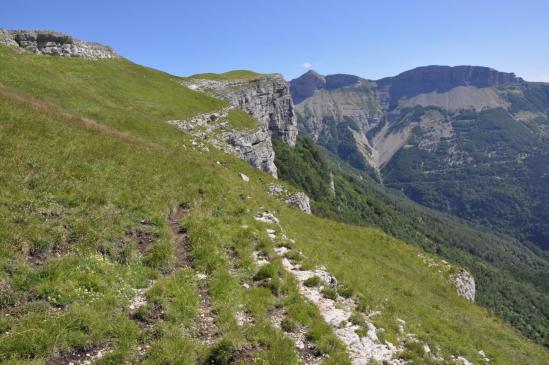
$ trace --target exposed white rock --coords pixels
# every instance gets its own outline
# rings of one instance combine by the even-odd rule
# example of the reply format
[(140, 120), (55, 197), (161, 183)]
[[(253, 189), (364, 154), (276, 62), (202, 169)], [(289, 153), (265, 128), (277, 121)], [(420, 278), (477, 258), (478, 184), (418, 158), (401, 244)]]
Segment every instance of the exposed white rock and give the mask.
[[(297, 120), (293, 107), (288, 84), (279, 74), (272, 75), (258, 75), (257, 77), (223, 81), (217, 80), (194, 78), (188, 78), (179, 82), (194, 90), (204, 92), (212, 96), (228, 101), (231, 108), (237, 108), (243, 110), (258, 121), (257, 130), (249, 131), (244, 131), (233, 128), (225, 128), (211, 143), (235, 155), (277, 178), (277, 170), (274, 164), (274, 153), (271, 137), (272, 133), (279, 135), (285, 143), (294, 146), (297, 138)], [(205, 119), (206, 124), (212, 121), (209, 115)], [(214, 116), (215, 121), (219, 116)], [(211, 132), (206, 131), (206, 135)]]
[(308, 214), (312, 214), (310, 204), (310, 198), (303, 192), (290, 193), (286, 188), (279, 184), (273, 183), (269, 184), (268, 193), (271, 195), (282, 199), (288, 204), (295, 207)]
[(483, 350), (479, 350), (478, 353), (480, 357), (481, 357), (483, 361), (487, 363), (491, 362), (490, 357), (489, 359)]
[(258, 120), (262, 129), (267, 130), (279, 135), (288, 144), (294, 147), (298, 131), (297, 126), (297, 120), (288, 84), (279, 73), (269, 75), (256, 75), (258, 77), (223, 81), (197, 78), (188, 78), (181, 82), (193, 90), (202, 91), (221, 99), (227, 100), (232, 106), (240, 108)]
[(170, 124), (176, 126), (183, 131), (190, 134), (201, 142), (193, 140), (192, 144), (197, 149), (204, 151), (207, 149), (206, 143), (212, 145), (225, 152), (233, 155), (270, 174), (277, 178), (277, 170), (274, 164), (274, 154), (269, 131), (261, 128), (252, 130), (238, 130), (232, 127), (227, 118), (228, 114), (234, 107), (230, 106), (212, 113), (206, 113), (200, 114), (188, 120), (171, 120), (166, 122)]
[(278, 224), (279, 222), (278, 218), (275, 217), (272, 213), (266, 212), (262, 212), (258, 214), (253, 218), (257, 221), (270, 224)]
[(473, 365), (473, 363), (469, 361), (465, 358), (461, 356), (458, 356), (456, 359), (457, 363), (463, 365)]
[(455, 286), (458, 295), (472, 302), (475, 301), (476, 290), (474, 277), (467, 271), (462, 268), (458, 268), (459, 272), (452, 272), (456, 270), (456, 266), (449, 263), (445, 260), (441, 260), (433, 256), (429, 256), (425, 254), (418, 254), (418, 255), (428, 267), (435, 268), (442, 275), (448, 278), (451, 284)]
[(273, 196), (277, 196), (289, 194), (286, 188), (280, 184), (275, 183), (271, 183), (268, 187), (268, 191), (269, 195)]
[(90, 365), (96, 361), (102, 358), (108, 353), (112, 351), (113, 350), (108, 347), (104, 347), (100, 349), (99, 349), (94, 352), (86, 354), (86, 358), (84, 360), (80, 361), (73, 362), (72, 364), (77, 365)]
[[(380, 311), (372, 311), (364, 317), (363, 325), (354, 325), (350, 319), (357, 306), (354, 298), (344, 298), (338, 295), (335, 300), (324, 297), (322, 291), (325, 286), (329, 285), (337, 288), (337, 280), (322, 266), (312, 270), (303, 270), (298, 262), (294, 262), (285, 256), (292, 250), (285, 246), (274, 247), (275, 253), (282, 258), (282, 263), (285, 270), (294, 276), (298, 283), (300, 293), (313, 304), (317, 307), (325, 322), (329, 324), (336, 335), (346, 348), (353, 365), (365, 365), (373, 363), (382, 363), (386, 365), (403, 365), (408, 362), (397, 357), (405, 348), (405, 344), (410, 341), (421, 343), (425, 353), (437, 363), (447, 363), (441, 354), (440, 347), (433, 352), (428, 343), (420, 341), (417, 335), (405, 332), (406, 322), (400, 318), (396, 319), (400, 334), (397, 345), (379, 339), (378, 334), (386, 331), (382, 328), (377, 328), (373, 322), (373, 317), (381, 315)], [(306, 280), (315, 276), (320, 278), (321, 285), (314, 287), (304, 286)], [(450, 359), (462, 365), (472, 365), (468, 360), (461, 356), (451, 356)], [(263, 265), (269, 261), (260, 257), (259, 253), (254, 252), (253, 257), (256, 264)], [(300, 349), (301, 343), (296, 339), (296, 348)], [(420, 255), (426, 262), (431, 258)], [(366, 328), (366, 334), (361, 336), (364, 332)]]
[(258, 251), (254, 251), (252, 254), (252, 256), (256, 265), (261, 266), (265, 265), (269, 263), (268, 259), (264, 256)]
[(285, 201), (289, 204), (293, 206), (294, 206), (307, 214), (312, 214), (310, 204), (310, 199), (305, 193), (301, 192), (296, 192), (298, 193), (291, 194)]
[(130, 303), (128, 307), (131, 311), (134, 311), (143, 306), (147, 304), (147, 300), (145, 294), (145, 292), (156, 282), (151, 280), (146, 288), (142, 288), (134, 289), (133, 288), (134, 294), (133, 298), (130, 301)]
[(239, 173), (239, 175), (243, 181), (248, 182), (250, 181), (248, 180), (250, 180), (248, 176), (242, 173)]
[(275, 253), (280, 256), (284, 256), (284, 255), (291, 250), (284, 246), (282, 246), (274, 249)]
[(0, 29), (0, 44), (14, 47), (18, 47), (24, 50), (38, 54), (54, 56), (83, 58), (91, 60), (120, 58), (120, 56), (114, 52), (113, 48), (92, 42), (85, 42), (75, 39), (69, 35), (57, 32), (40, 30), (8, 30)]
[(474, 277), (467, 271), (462, 269), (459, 272), (452, 275), (450, 277), (456, 288), (458, 295), (474, 303), (475, 299), (475, 295), (476, 291)]
[(267, 234), (272, 240), (276, 239), (276, 231), (272, 229), (266, 229)]
[(132, 311), (137, 309), (147, 304), (147, 302), (146, 298), (144, 294), (147, 289), (148, 288), (142, 288), (140, 289), (134, 289), (135, 294), (130, 303), (128, 307)]
[(333, 172), (331, 170), (330, 172), (330, 188), (333, 194), (335, 195), (335, 184), (333, 176)]
[(406, 322), (403, 320), (399, 318), (397, 318), (397, 320), (399, 331), (401, 334), (404, 333), (405, 328), (406, 326)]
[[(303, 284), (310, 277), (317, 276), (327, 283), (336, 282), (332, 275), (323, 268), (319, 268), (313, 271), (302, 270), (288, 259), (283, 257), (282, 262), (286, 270), (294, 275), (298, 282), (301, 294), (314, 304), (319, 310), (325, 321), (330, 324), (336, 335), (346, 346), (353, 365), (366, 365), (374, 361), (382, 362), (391, 365), (404, 364), (403, 360), (394, 358), (401, 349), (389, 343), (381, 343), (377, 336), (377, 328), (370, 322), (366, 323), (368, 330), (366, 336), (360, 337), (356, 332), (362, 327), (352, 324), (349, 320), (356, 305), (352, 298), (345, 299), (338, 297), (336, 301), (326, 298), (321, 293), (321, 287), (308, 287)], [(285, 254), (289, 249), (280, 247), (275, 251), (280, 255)]]

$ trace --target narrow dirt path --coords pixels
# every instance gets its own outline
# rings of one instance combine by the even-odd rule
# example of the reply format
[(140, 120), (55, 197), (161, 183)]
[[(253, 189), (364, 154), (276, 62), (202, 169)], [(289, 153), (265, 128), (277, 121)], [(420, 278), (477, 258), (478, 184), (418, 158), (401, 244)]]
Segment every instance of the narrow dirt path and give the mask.
[[(217, 314), (211, 302), (206, 282), (201, 281), (197, 287), (198, 292), (199, 302), (198, 313), (195, 325), (193, 329), (195, 337), (204, 344), (210, 346), (216, 342), (220, 338), (220, 334), (215, 322), (215, 318)], [(175, 269), (186, 268), (192, 269), (192, 263), (189, 256), (189, 245), (187, 233), (187, 229), (179, 223), (190, 211), (190, 208), (185, 202), (172, 209), (167, 219), (167, 223), (175, 250), (176, 261), (175, 264)]]
[(167, 218), (167, 223), (171, 237), (175, 250), (176, 261), (175, 264), (175, 270), (184, 267), (191, 268), (191, 263), (188, 256), (188, 250), (187, 229), (178, 222), (183, 219), (190, 211), (189, 207), (186, 203), (182, 203), (172, 209)]

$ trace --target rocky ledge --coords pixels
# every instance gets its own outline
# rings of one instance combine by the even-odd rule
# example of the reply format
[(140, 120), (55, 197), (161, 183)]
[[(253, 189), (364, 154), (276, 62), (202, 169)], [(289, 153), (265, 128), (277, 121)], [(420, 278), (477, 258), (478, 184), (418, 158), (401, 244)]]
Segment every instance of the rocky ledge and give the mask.
[(227, 101), (233, 106), (245, 111), (257, 120), (263, 129), (281, 137), (283, 141), (291, 146), (295, 145), (298, 131), (297, 126), (297, 120), (288, 84), (279, 74), (259, 75), (253, 78), (226, 80), (215, 80), (189, 77), (181, 82), (193, 90), (205, 92), (213, 96)]
[(113, 49), (107, 46), (92, 42), (84, 42), (74, 38), (66, 34), (52, 31), (32, 30), (8, 30), (0, 29), (0, 44), (8, 46), (17, 47), (23, 50), (38, 54), (54, 56), (69, 57), (75, 57), (93, 60), (102, 59), (112, 59), (120, 57)]
[(238, 130), (231, 127), (227, 119), (229, 111), (234, 108), (232, 105), (217, 112), (211, 113), (200, 114), (189, 120), (172, 120), (167, 122), (176, 126), (183, 131), (191, 134), (194, 138), (192, 142), (194, 146), (201, 150), (207, 150), (206, 144), (214, 146), (243, 160), (277, 178), (277, 169), (274, 163), (274, 154), (269, 131), (262, 128), (254, 130)]

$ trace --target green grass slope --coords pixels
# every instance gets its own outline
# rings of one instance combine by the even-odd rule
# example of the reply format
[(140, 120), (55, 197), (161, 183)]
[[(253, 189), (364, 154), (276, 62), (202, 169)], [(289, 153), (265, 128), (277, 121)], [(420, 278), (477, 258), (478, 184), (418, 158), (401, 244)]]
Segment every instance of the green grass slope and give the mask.
[(218, 81), (245, 80), (251, 80), (263, 77), (266, 75), (247, 70), (234, 70), (223, 73), (208, 73), (196, 74), (189, 77), (190, 78), (202, 79), (206, 79)]
[[(495, 312), (529, 337), (544, 345), (549, 344), (549, 262), (519, 242), (509, 237), (494, 234), (485, 228), (472, 226), (449, 216), (421, 206), (410, 201), (396, 192), (385, 189), (361, 174), (341, 164), (332, 163), (324, 153), (309, 140), (299, 137), (295, 150), (275, 139), (276, 161), (280, 178), (304, 189), (313, 200), (312, 207), (315, 214), (347, 223), (379, 227), (390, 235), (419, 246), (425, 250), (465, 267), (473, 273), (477, 286), (477, 302)], [(330, 189), (330, 172), (334, 178), (335, 194)]]
[[(186, 89), (166, 74), (123, 61), (92, 62), (19, 54), (0, 46), (0, 268), (0, 362), (11, 364), (42, 364), (83, 351), (105, 348), (105, 355), (96, 362), (102, 364), (138, 363), (151, 364), (241, 363), (296, 364), (298, 358), (291, 340), (267, 320), (273, 308), (285, 307), (288, 319), (306, 327), (317, 349), (328, 356), (324, 364), (347, 364), (348, 360), (343, 347), (312, 305), (299, 296), (295, 281), (281, 269), (279, 258), (273, 261), (269, 285), (253, 285), (258, 270), (250, 254), (259, 248), (272, 256), (273, 244), (253, 215), (264, 208), (274, 212), (281, 220), (281, 226), (308, 258), (309, 264), (324, 264), (342, 283), (352, 286), (366, 307), (382, 311), (377, 323), (387, 329), (388, 339), (396, 336), (396, 316), (405, 320), (412, 331), (444, 354), (463, 355), (477, 363), (481, 348), (498, 364), (549, 364), (547, 350), (530, 342), (485, 310), (458, 297), (438, 271), (423, 264), (419, 249), (396, 240), (376, 229), (350, 226), (303, 214), (266, 194), (270, 176), (218, 151), (204, 153), (192, 149), (189, 136), (162, 122), (221, 107), (223, 103)], [(201, 340), (201, 310), (204, 296), (208, 297), (217, 331), (212, 345)], [(175, 245), (168, 217), (171, 210), (179, 205), (189, 212), (180, 219), (187, 244)], [(134, 312), (128, 307), (138, 288), (143, 290), (148, 303)], [(245, 311), (251, 320), (240, 325), (235, 318), (238, 311)], [(250, 176), (248, 184), (240, 179), (238, 171)]]

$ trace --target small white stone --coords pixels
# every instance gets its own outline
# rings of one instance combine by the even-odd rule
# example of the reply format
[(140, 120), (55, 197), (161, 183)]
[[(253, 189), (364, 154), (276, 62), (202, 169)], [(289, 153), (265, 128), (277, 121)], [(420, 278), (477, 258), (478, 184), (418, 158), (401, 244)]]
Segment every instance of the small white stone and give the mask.
[(248, 176), (242, 173), (239, 173), (240, 176), (243, 181), (248, 182), (250, 180)]
[(270, 224), (278, 224), (279, 222), (279, 220), (272, 214), (267, 212), (263, 212), (258, 214), (253, 218), (257, 221)]

